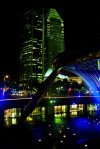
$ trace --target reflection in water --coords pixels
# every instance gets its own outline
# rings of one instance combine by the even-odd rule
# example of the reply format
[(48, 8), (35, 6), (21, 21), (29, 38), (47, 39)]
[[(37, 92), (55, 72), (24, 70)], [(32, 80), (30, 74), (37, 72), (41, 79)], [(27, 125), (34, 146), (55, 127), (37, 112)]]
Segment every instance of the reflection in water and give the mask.
[[(54, 107), (54, 111), (53, 118), (48, 118), (48, 115), (46, 115), (46, 108), (44, 107), (39, 107), (33, 111), (31, 115), (29, 117), (28, 116), (26, 121), (31, 131), (31, 135), (32, 143), (36, 142), (36, 146), (38, 144), (41, 146), (42, 143), (49, 142), (49, 143), (52, 147), (50, 148), (57, 147), (54, 149), (58, 149), (62, 148), (62, 145), (70, 143), (73, 144), (83, 144), (83, 145), (86, 149), (88, 145), (89, 148), (89, 146), (88, 142), (84, 142), (90, 139), (96, 138), (100, 138), (100, 114), (99, 116), (100, 110), (98, 110), (98, 109), (100, 105), (95, 104), (87, 105), (87, 108), (88, 116), (83, 116), (84, 114), (84, 107), (86, 107), (82, 104), (78, 105), (74, 104), (75, 105), (70, 105), (69, 112), (69, 114), (67, 110), (68, 110), (68, 106), (66, 105), (62, 105)], [(5, 126), (9, 127), (10, 126), (13, 124), (14, 125), (16, 125), (18, 118), (21, 114), (20, 111), (22, 110), (14, 109), (9, 109), (5, 111), (5, 119), (4, 117)], [(46, 146), (41, 149), (44, 149), (48, 146)], [(25, 139), (27, 137), (27, 133), (25, 137), (24, 135)], [(55, 143), (59, 146), (54, 146), (55, 144)]]
[(17, 122), (16, 118), (12, 118), (12, 125), (15, 124), (17, 124)]
[(62, 124), (63, 123), (62, 116), (61, 114), (54, 114), (54, 123), (57, 124)]
[(78, 112), (76, 111), (72, 111), (70, 114), (70, 116), (78, 116)]
[(21, 116), (21, 108), (11, 108), (13, 109), (8, 109), (4, 110), (4, 124), (6, 127), (10, 127), (12, 125), (16, 125), (19, 117)]
[(21, 108), (11, 108), (13, 109), (8, 109), (4, 110), (4, 118), (7, 118), (12, 117), (10, 118), (15, 117), (20, 117), (21, 115)]
[(18, 118), (5, 118), (4, 120), (4, 124), (6, 127), (10, 127), (12, 125), (16, 125), (18, 120)]
[[(57, 125), (58, 122), (59, 124), (63, 123), (62, 120), (62, 118), (68, 118), (69, 116), (72, 117), (79, 117), (83, 115), (84, 115), (84, 107), (86, 107), (82, 104), (73, 104), (69, 106), (69, 113), (68, 110), (68, 105), (62, 105), (54, 106), (54, 121)], [(11, 109), (6, 109), (4, 112), (4, 123), (6, 127), (7, 125), (7, 127), (13, 124), (17, 124), (17, 121), (18, 119), (21, 115), (21, 108), (13, 108)], [(36, 107), (34, 111), (27, 117), (26, 121), (28, 122), (32, 122), (32, 121), (36, 122), (37, 121), (46, 122), (46, 107)], [(88, 104), (87, 107), (87, 114), (90, 116), (95, 116), (99, 113), (100, 109), (100, 104)], [(53, 111), (49, 111), (50, 114)]]

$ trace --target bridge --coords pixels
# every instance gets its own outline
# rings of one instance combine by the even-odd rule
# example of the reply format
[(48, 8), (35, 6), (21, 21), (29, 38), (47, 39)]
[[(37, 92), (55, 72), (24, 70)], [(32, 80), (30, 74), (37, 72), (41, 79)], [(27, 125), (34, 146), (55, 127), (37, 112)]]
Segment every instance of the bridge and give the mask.
[[(47, 106), (47, 104), (51, 99), (55, 104), (59, 105), (59, 103), (62, 104), (66, 104), (64, 105), (69, 104), (70, 104), (70, 105), (74, 103), (79, 104), (96, 104), (96, 103), (100, 104), (100, 96), (62, 96), (64, 97), (60, 96), (62, 97), (44, 97), (42, 101), (40, 102), (38, 106)], [(32, 98), (18, 98), (14, 99), (6, 99), (0, 100), (0, 104), (2, 101), (3, 105), (3, 109), (19, 108), (25, 108), (28, 103), (32, 101)], [(88, 101), (87, 99), (88, 97)]]
[[(0, 121), (4, 120), (3, 119), (4, 114), (3, 112), (4, 106), (5, 108), (13, 106), (16, 103), (21, 103), (23, 107), (23, 101), (26, 102), (26, 107), (22, 114), (21, 119), (20, 117), (18, 125), (22, 124), (25, 120), (32, 112), (35, 108), (37, 106), (45, 99), (48, 97), (44, 98), (49, 89), (53, 83), (56, 77), (59, 73), (64, 67), (72, 64), (76, 62), (80, 62), (89, 60), (96, 59), (100, 58), (100, 51), (98, 50), (94, 50), (96, 51), (86, 52), (86, 51), (82, 53), (63, 53), (56, 57), (54, 61), (53, 66), (54, 70), (46, 80), (41, 84), (39, 89), (35, 95), (34, 95), (32, 99), (10, 99), (0, 100), (0, 112), (1, 116), (0, 117)], [(87, 97), (58, 97), (57, 101), (61, 101), (63, 99), (62, 103), (63, 102), (69, 102), (66, 99), (70, 98), (70, 103), (77, 101), (75, 102), (78, 103), (83, 103), (83, 101), (87, 102), (87, 101), (83, 99)], [(88, 102), (93, 102), (95, 101), (94, 98), (88, 97)], [(99, 95), (97, 98), (98, 99), (100, 99)], [(56, 97), (51, 97), (54, 98)], [(69, 58), (70, 56), (70, 60)], [(73, 98), (73, 100), (71, 99)]]
[(20, 119), (18, 125), (22, 124), (25, 120), (32, 112), (35, 108), (43, 99), (45, 95), (46, 94), (53, 83), (60, 70), (64, 68), (64, 67), (72, 64), (76, 62), (86, 61), (89, 60), (96, 59), (100, 58), (100, 50), (96, 49), (96, 50), (89, 51), (85, 51), (76, 53), (76, 52), (65, 53), (65, 52), (56, 57), (53, 63), (53, 66), (54, 70), (50, 75), (45, 81), (45, 82), (42, 83), (41, 86), (35, 95), (29, 103), (28, 103), (26, 108), (22, 114), (21, 118)]
[(0, 101), (0, 105), (3, 105), (3, 107), (1, 108), (5, 109), (16, 108), (21, 107), (19, 108), (24, 108), (26, 104), (27, 105), (28, 104), (31, 99), (32, 101), (32, 98), (13, 98), (15, 99), (12, 98), (10, 99), (1, 99)]

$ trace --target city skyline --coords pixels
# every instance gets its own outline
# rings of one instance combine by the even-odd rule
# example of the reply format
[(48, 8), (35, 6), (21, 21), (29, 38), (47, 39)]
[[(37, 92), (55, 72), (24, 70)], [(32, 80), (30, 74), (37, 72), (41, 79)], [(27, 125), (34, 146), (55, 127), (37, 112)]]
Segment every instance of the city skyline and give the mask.
[[(63, 17), (65, 25), (65, 48), (67, 51), (70, 50), (76, 50), (83, 49), (81, 50), (95, 48), (100, 48), (100, 31), (99, 27), (100, 23), (100, 18), (99, 14), (97, 15), (93, 14), (93, 12), (87, 13), (86, 9), (84, 10), (80, 8), (80, 12), (79, 9), (71, 8), (71, 5), (67, 10), (68, 6), (70, 5), (66, 6), (67, 8), (61, 6), (51, 4), (53, 8), (57, 8), (57, 10), (60, 14), (62, 18)], [(24, 8), (24, 4), (22, 10), (21, 9), (22, 5), (19, 6), (17, 3), (15, 11), (13, 7), (11, 10), (6, 9), (6, 13), (7, 11), (9, 12), (5, 14), (7, 15), (6, 19), (7, 17), (6, 21), (3, 18), (2, 25), (4, 33), (2, 33), (2, 35), (3, 37), (5, 33), (6, 39), (6, 40), (3, 39), (2, 43), (2, 47), (4, 47), (2, 51), (2, 55), (0, 60), (1, 76), (7, 74), (11, 75), (11, 76), (14, 80), (16, 76), (19, 69), (18, 66), (19, 58), (18, 60), (19, 52), (19, 48), (18, 33), (17, 35), (18, 30), (19, 22), (16, 22), (16, 21), (20, 15)], [(11, 12), (14, 12), (15, 16), (11, 15), (14, 14)], [(7, 25), (6, 27), (6, 22), (7, 20)], [(46, 3), (44, 6), (46, 7)]]

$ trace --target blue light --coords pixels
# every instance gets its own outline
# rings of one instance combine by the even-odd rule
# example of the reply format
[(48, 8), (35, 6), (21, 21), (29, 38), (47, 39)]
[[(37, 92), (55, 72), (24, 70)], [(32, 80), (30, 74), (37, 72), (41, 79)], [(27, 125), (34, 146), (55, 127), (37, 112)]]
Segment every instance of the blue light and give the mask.
[(24, 105), (24, 108), (26, 108), (26, 105)]
[(75, 105), (75, 103), (72, 104)]
[(3, 99), (3, 89), (0, 89), (0, 99)]
[[(100, 80), (99, 82), (100, 75), (96, 69), (97, 69), (97, 65), (95, 61), (89, 61), (87, 62), (82, 62), (76, 63), (72, 65), (66, 67), (66, 69), (72, 72), (81, 78), (82, 78), (82, 79), (90, 91), (91, 93), (90, 92), (90, 96), (91, 94), (92, 92), (92, 95), (96, 96), (95, 97), (100, 95), (99, 91), (100, 89)], [(80, 97), (80, 96), (81, 95), (77, 96)]]

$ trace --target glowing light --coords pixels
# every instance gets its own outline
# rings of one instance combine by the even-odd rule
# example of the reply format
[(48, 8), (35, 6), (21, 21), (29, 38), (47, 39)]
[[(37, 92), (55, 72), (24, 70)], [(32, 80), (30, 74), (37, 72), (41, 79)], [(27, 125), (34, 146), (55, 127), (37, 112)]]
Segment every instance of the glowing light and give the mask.
[(60, 133), (62, 133), (61, 129), (59, 132)]
[(63, 143), (63, 140), (61, 140), (60, 143)]
[(53, 102), (53, 100), (50, 100), (51, 105)]
[(97, 70), (98, 66), (96, 62), (93, 60), (89, 61), (80, 62), (76, 63), (70, 66), (67, 66), (66, 69), (72, 72), (81, 78), (82, 78), (82, 79), (88, 88), (88, 89), (92, 91), (90, 92), (94, 94), (94, 96), (99, 96), (100, 93), (98, 91), (100, 88), (100, 80), (99, 82), (100, 75)]
[(66, 135), (63, 135), (64, 138), (66, 138)]
[(53, 69), (51, 68), (49, 68), (46, 73), (45, 76), (46, 77), (48, 77), (53, 71)]
[(32, 121), (33, 119), (31, 117), (27, 117), (27, 121)]
[(75, 134), (74, 132), (73, 136), (77, 135)]
[[(53, 69), (51, 68), (49, 68), (46, 73), (45, 76), (46, 77), (48, 77), (53, 71)], [(57, 78), (60, 78), (65, 79), (69, 77), (61, 74), (58, 74)]]
[(50, 136), (53, 134), (49, 133), (49, 137)]
[(74, 102), (73, 105), (76, 105)]
[(67, 127), (67, 130), (69, 130), (69, 127)]
[(17, 123), (16, 118), (12, 118), (12, 124), (16, 124)]
[(59, 74), (57, 77), (59, 78), (66, 79), (69, 77), (64, 75)]
[(5, 75), (4, 79), (5, 77), (6, 79), (9, 78), (9, 75)]
[(83, 146), (88, 147), (88, 145), (86, 144)]

